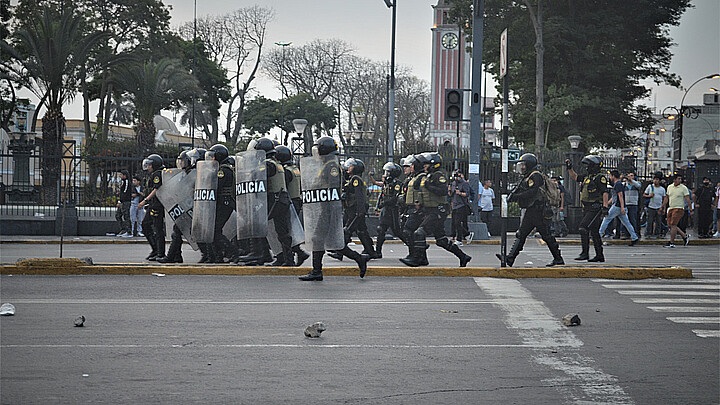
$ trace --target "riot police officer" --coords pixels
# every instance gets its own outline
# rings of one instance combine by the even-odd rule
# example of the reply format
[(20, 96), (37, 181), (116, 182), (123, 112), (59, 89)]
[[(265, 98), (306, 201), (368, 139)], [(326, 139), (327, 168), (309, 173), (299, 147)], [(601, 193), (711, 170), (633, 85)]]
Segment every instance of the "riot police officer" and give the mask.
[[(282, 261), (281, 266), (294, 266), (294, 257), (292, 253), (292, 238), (290, 234), (290, 224), (289, 209), (291, 202), (287, 189), (285, 169), (275, 158), (276, 151), (274, 142), (267, 138), (260, 138), (249, 143), (248, 150), (264, 150), (266, 154), (265, 162), (267, 174), (268, 187), (267, 192), (268, 220), (273, 220), (278, 239), (282, 247)], [(265, 238), (255, 238), (250, 241), (251, 254), (240, 257), (240, 261), (247, 265), (263, 265), (268, 257), (272, 260), (272, 256), (269, 255), (269, 246)]]
[(149, 175), (146, 179), (145, 191), (149, 193), (138, 205), (138, 209), (142, 209), (147, 205), (147, 211), (142, 223), (142, 227), (146, 238), (151, 246), (152, 251), (146, 260), (155, 261), (165, 257), (165, 242), (164, 207), (156, 196), (156, 190), (162, 186), (162, 170), (165, 166), (162, 157), (156, 154), (151, 154), (142, 162), (143, 170), (147, 171)]
[[(537, 170), (538, 162), (535, 154), (527, 153), (522, 155), (516, 165), (516, 172), (524, 176), (516, 188), (507, 199), (512, 202), (518, 202), (519, 206), (526, 209), (519, 229), (516, 235), (516, 239), (509, 253), (505, 258), (505, 263), (511, 268), (516, 258), (522, 250), (527, 237), (535, 227), (547, 245), (553, 256), (553, 261), (546, 266), (560, 265), (564, 264), (558, 244), (555, 238), (549, 230), (550, 222), (552, 218), (552, 212), (545, 195), (541, 190), (545, 185), (544, 176)], [(501, 254), (495, 254), (502, 262), (503, 258)]]
[[(357, 234), (364, 248), (364, 252), (367, 252), (371, 259), (376, 258), (376, 256), (373, 243), (368, 231), (366, 221), (366, 215), (369, 207), (367, 201), (367, 190), (363, 179), (360, 177), (364, 171), (365, 166), (361, 159), (348, 158), (343, 165), (346, 180), (343, 187), (342, 193), (344, 224), (345, 244), (349, 243), (353, 234)], [(343, 255), (338, 252), (331, 252), (327, 255), (342, 261)]]
[[(156, 260), (160, 263), (183, 263), (182, 252), (183, 234), (177, 224), (173, 224), (170, 247), (169, 245), (166, 257)], [(189, 151), (184, 151), (180, 153), (176, 160), (176, 167), (185, 171), (185, 173), (190, 173), (198, 160), (204, 159), (205, 149), (199, 148), (201, 149), (193, 149)], [(190, 234), (185, 236), (189, 238)]]
[[(275, 159), (282, 164), (285, 170), (285, 177), (288, 193), (296, 213), (302, 219), (301, 177), (299, 168), (292, 162), (293, 155), (291, 151), (287, 146), (281, 145), (276, 145)], [(297, 266), (301, 266), (310, 255), (300, 247), (300, 243), (292, 247), (293, 254), (297, 256), (297, 261), (293, 260)], [(279, 263), (283, 261), (280, 254), (278, 259)], [(276, 264), (280, 265), (281, 263)]]
[(221, 144), (215, 144), (206, 153), (206, 158), (214, 159), (220, 164), (217, 175), (218, 179), (217, 186), (217, 193), (213, 241), (210, 253), (215, 263), (224, 263), (223, 255), (227, 255), (231, 260), (235, 260), (237, 256), (237, 249), (222, 232), (223, 227), (232, 214), (235, 209), (235, 173), (227, 147)]
[(384, 175), (383, 173), (382, 182), (377, 182), (371, 177), (375, 185), (382, 186), (381, 194), (378, 200), (378, 207), (381, 211), (379, 221), (377, 228), (377, 239), (375, 251), (377, 258), (382, 258), (382, 247), (384, 243), (386, 232), (390, 229), (393, 235), (401, 240), (404, 239), (400, 225), (399, 210), (398, 200), (402, 190), (402, 185), (399, 179), (402, 173), (402, 168), (398, 165), (392, 162), (387, 162), (383, 167)]
[[(326, 241), (326, 236), (330, 234), (335, 234), (337, 230), (327, 230), (325, 224), (315, 224), (309, 223), (308, 218), (314, 217), (318, 217), (317, 220), (322, 221), (325, 215), (331, 214), (324, 210), (324, 208), (330, 209), (330, 200), (326, 201), (322, 201), (312, 202), (317, 206), (312, 208), (315, 215), (311, 216), (307, 215), (310, 208), (304, 208), (306, 235), (310, 240), (317, 239), (321, 243), (326, 244), (334, 241)], [(322, 261), (325, 250), (321, 250), (313, 244), (312, 255), (312, 271), (298, 278), (303, 281), (323, 281), (322, 266)], [(313, 147), (313, 156), (337, 155), (338, 152), (337, 143), (330, 137), (325, 136), (318, 139)], [(367, 271), (367, 262), (370, 258), (368, 255), (359, 253), (349, 248), (346, 243), (338, 252), (342, 255), (346, 256), (357, 262), (360, 272), (360, 277), (363, 278)], [(318, 179), (328, 178), (340, 176), (337, 172), (337, 167), (334, 160), (333, 165), (327, 164), (321, 168), (317, 174)], [(303, 181), (303, 195), (308, 195), (311, 199), (313, 190), (304, 188), (309, 186)], [(313, 173), (307, 171), (301, 164), (302, 173)], [(333, 190), (328, 190), (329, 194)]]
[[(566, 160), (565, 163), (569, 174), (572, 179), (580, 183), (580, 198), (583, 208), (583, 217), (579, 226), (582, 247), (581, 254), (574, 260), (587, 260), (590, 262), (604, 262), (604, 257), (601, 237), (599, 233), (599, 228), (601, 223), (603, 207), (608, 205), (608, 180), (600, 171), (603, 165), (602, 159), (598, 156), (594, 155), (587, 155), (582, 159), (581, 163), (586, 169), (587, 175), (580, 175), (574, 171), (571, 160)], [(589, 259), (589, 242), (591, 236), (595, 251), (595, 257)]]
[(419, 257), (418, 265), (427, 265), (428, 263), (424, 248), (422, 252), (416, 252), (416, 247), (414, 241), (414, 233), (418, 228), (423, 220), (421, 183), (427, 173), (424, 170), (424, 163), (426, 159), (422, 154), (406, 156), (404, 163), (407, 178), (404, 184), (401, 188), (405, 209), (402, 217), (404, 222), (402, 231), (405, 243), (408, 248), (408, 254), (403, 260), (409, 260), (415, 256)]
[(418, 202), (422, 208), (423, 220), (413, 235), (414, 248), (411, 257), (399, 259), (405, 264), (414, 268), (427, 262), (426, 251), (428, 247), (426, 240), (427, 235), (433, 235), (436, 241), (436, 245), (454, 254), (460, 260), (460, 267), (465, 267), (472, 258), (463, 252), (458, 245), (451, 243), (445, 234), (445, 223), (449, 210), (449, 205), (447, 201), (447, 192), (448, 188), (447, 179), (441, 167), (442, 157), (437, 152), (429, 152), (421, 155), (420, 160), (424, 167), (425, 175), (420, 182), (421, 198)]

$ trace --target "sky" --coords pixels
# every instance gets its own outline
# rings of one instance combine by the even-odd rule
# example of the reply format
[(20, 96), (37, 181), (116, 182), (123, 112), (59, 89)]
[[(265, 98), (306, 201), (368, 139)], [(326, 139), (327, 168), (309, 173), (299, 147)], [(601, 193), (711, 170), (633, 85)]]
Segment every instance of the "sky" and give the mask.
[[(286, 42), (301, 45), (316, 39), (339, 38), (351, 44), (356, 48), (357, 55), (375, 60), (390, 60), (391, 11), (382, 0), (199, 0), (197, 4), (197, 16), (218, 15), (228, 13), (236, 9), (257, 4), (275, 9), (276, 19), (269, 25), (267, 43)], [(681, 77), (683, 86), (687, 87), (700, 77), (720, 72), (720, 0), (693, 0), (693, 6), (682, 16), (680, 25), (670, 29), (670, 35), (677, 45), (672, 48), (673, 58), (670, 70)], [(396, 63), (410, 68), (414, 75), (429, 81), (431, 74), (431, 47), (432, 5), (437, 4), (437, 0), (397, 0)], [(656, 106), (659, 113), (666, 106), (679, 105), (685, 91), (649, 81), (642, 83), (653, 91), (652, 97), (638, 102), (652, 107)], [(165, 0), (166, 4), (172, 6), (171, 15), (173, 28), (193, 19), (193, 0)], [(685, 105), (700, 104), (704, 93), (711, 87), (720, 88), (720, 79), (701, 81), (687, 95)], [(276, 84), (261, 75), (256, 84), (257, 91), (269, 98), (277, 99), (281, 96)], [(81, 105), (77, 102), (67, 108), (65, 114), (67, 118), (82, 118)], [(488, 97), (496, 94), (493, 87), (488, 87)]]

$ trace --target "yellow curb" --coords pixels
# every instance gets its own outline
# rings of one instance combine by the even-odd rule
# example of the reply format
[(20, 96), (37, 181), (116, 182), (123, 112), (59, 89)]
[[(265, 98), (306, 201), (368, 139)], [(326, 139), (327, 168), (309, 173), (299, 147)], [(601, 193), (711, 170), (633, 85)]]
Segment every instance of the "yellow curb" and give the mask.
[[(720, 239), (691, 239), (689, 245), (701, 246), (712, 245), (720, 245)], [(662, 239), (648, 240), (642, 239), (637, 242), (636, 246), (641, 245), (664, 245), (668, 243), (669, 239)], [(613, 240), (603, 239), (603, 242), (609, 245), (629, 245), (630, 240)], [(557, 240), (559, 244), (576, 245), (580, 245), (581, 241), (578, 239), (569, 239), (567, 240)], [(538, 239), (539, 243), (545, 245), (545, 241), (541, 239)], [(679, 245), (683, 245), (682, 239), (677, 239), (676, 244), (679, 240)]]
[[(633, 279), (662, 278), (668, 279), (693, 277), (690, 269), (678, 267), (607, 266), (558, 266), (550, 268), (524, 268), (468, 267), (464, 268), (448, 267), (368, 267), (367, 276), (402, 277), (489, 277), (512, 278), (588, 278)], [(79, 260), (72, 265), (68, 262), (61, 266), (52, 266), (46, 263), (7, 265), (0, 266), (0, 274), (45, 275), (148, 275), (154, 273), (162, 273), (168, 275), (225, 275), (266, 276), (271, 275), (296, 276), (308, 273), (311, 267), (257, 267), (226, 265), (172, 265), (126, 264), (87, 265)], [(358, 276), (358, 267), (328, 267), (322, 270), (325, 276)]]

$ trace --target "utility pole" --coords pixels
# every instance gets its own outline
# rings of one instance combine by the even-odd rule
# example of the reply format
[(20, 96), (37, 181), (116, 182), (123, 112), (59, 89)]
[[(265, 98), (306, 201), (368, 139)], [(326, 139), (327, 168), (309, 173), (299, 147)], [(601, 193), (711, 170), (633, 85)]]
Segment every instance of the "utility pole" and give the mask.
[[(193, 73), (197, 78), (196, 67), (196, 49), (197, 27), (196, 8), (197, 10), (197, 0), (194, 0), (194, 8), (193, 31), (193, 56), (192, 67)], [(195, 138), (194, 134), (195, 126), (195, 111), (196, 97), (197, 96), (193, 95), (192, 100), (192, 107), (191, 111), (190, 124), (191, 143), (193, 150), (195, 147)]]
[[(483, 118), (484, 100), (481, 96), (481, 91), (483, 64), (484, 16), (484, 10), (485, 0), (474, 0), (473, 10), (472, 31), (472, 53), (471, 96), (470, 133), (470, 146), (468, 180), (479, 193), (479, 169), (482, 149), (481, 144), (483, 140)], [(479, 218), (478, 213), (478, 203), (473, 203), (472, 208), (475, 218)]]
[[(286, 47), (292, 45), (292, 42), (276, 42), (275, 45), (283, 47), (282, 48), (281, 65), (280, 69), (279, 78), (281, 94), (280, 120), (280, 128), (281, 132), (280, 136), (282, 137), (284, 121), (284, 87), (282, 82), (283, 78), (283, 72), (285, 61), (285, 51)], [(285, 132), (283, 144), (287, 146), (288, 142), (289, 133)]]
[(508, 61), (507, 62), (508, 53), (507, 28), (501, 33), (500, 62), (500, 75), (503, 80), (503, 105), (502, 138), (501, 173), (501, 227), (501, 267), (506, 267), (507, 242), (508, 204), (508, 164), (509, 166), (508, 156), (509, 102), (508, 100), (509, 94)]
[(396, 16), (396, 6), (397, 0), (384, 0), (384, 1), (388, 8), (392, 8), (392, 19), (391, 50), (390, 73), (389, 107), (388, 134), (387, 147), (388, 161), (393, 162), (394, 146), (395, 106), (395, 50)]

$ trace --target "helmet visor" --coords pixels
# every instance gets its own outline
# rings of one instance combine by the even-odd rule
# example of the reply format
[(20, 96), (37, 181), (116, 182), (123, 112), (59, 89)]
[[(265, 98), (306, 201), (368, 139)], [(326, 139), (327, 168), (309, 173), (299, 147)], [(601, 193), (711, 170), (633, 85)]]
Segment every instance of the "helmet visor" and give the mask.
[(143, 160), (142, 165), (142, 170), (146, 171), (150, 171), (152, 167), (152, 162), (151, 160), (146, 158), (146, 159)]
[(515, 172), (519, 174), (525, 174), (526, 170), (526, 167), (525, 162), (517, 162), (515, 166)]

